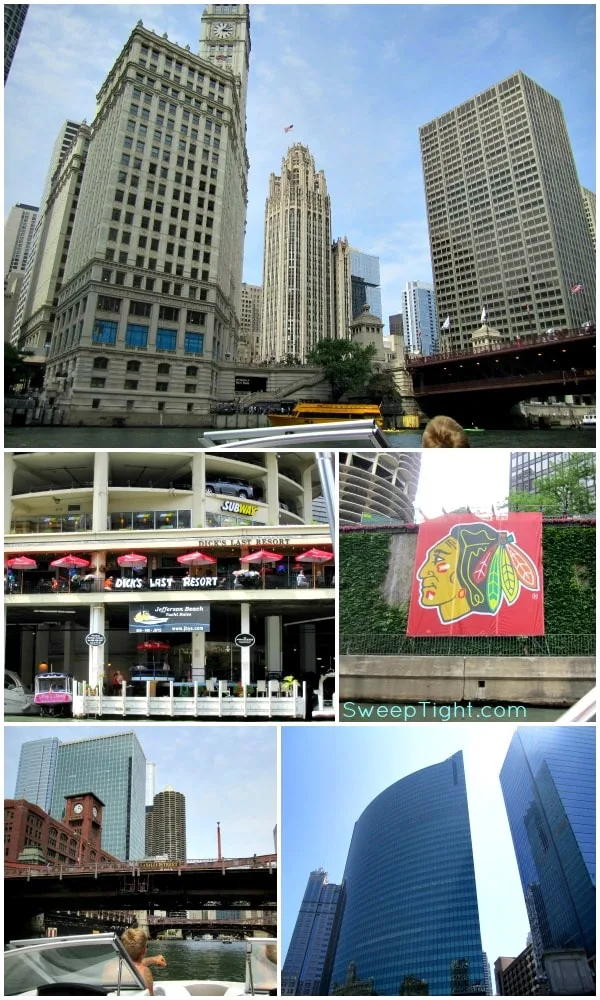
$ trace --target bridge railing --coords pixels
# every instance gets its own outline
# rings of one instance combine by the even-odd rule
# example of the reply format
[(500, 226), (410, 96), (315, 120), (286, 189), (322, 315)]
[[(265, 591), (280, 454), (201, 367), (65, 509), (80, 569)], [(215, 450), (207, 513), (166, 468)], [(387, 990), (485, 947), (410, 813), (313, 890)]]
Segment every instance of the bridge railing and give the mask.
[(554, 343), (581, 337), (595, 337), (595, 326), (594, 329), (587, 330), (575, 328), (558, 330), (551, 334), (545, 333), (527, 334), (517, 340), (511, 340), (498, 346), (483, 347), (476, 350), (452, 350), (426, 356), (411, 356), (406, 358), (406, 368), (420, 367), (424, 365), (455, 359), (462, 359), (470, 357), (476, 358), (484, 354), (494, 354), (512, 351), (541, 344)]
[(552, 384), (561, 382), (564, 386), (578, 383), (579, 380), (586, 380), (595, 377), (595, 371), (590, 369), (578, 369), (562, 370), (558, 369), (551, 372), (523, 374), (516, 374), (512, 373), (496, 377), (490, 377), (482, 379), (465, 379), (461, 381), (447, 383), (441, 382), (416, 389), (417, 395), (435, 394), (456, 391), (465, 391), (478, 388), (488, 389), (496, 385), (507, 386), (510, 382), (516, 386), (527, 385), (537, 386), (544, 382)]
[(277, 855), (273, 854), (246, 858), (189, 860), (185, 862), (169, 861), (121, 861), (72, 865), (20, 865), (13, 863), (5, 866), (5, 877), (24, 877), (28, 878), (43, 877), (62, 877), (66, 875), (75, 875), (122, 874), (135, 875), (169, 871), (178, 872), (209, 870), (220, 870), (225, 871), (239, 868), (252, 870), (265, 869), (271, 870), (277, 868)]

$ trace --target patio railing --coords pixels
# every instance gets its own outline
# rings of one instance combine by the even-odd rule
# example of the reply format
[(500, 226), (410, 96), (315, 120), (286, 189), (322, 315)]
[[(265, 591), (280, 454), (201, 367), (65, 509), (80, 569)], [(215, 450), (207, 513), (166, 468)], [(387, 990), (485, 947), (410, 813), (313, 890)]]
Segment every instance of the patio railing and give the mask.
[(341, 634), (340, 639), (340, 654), (363, 656), (426, 656), (439, 657), (443, 656), (534, 657), (589, 657), (595, 655), (596, 643), (595, 634), (548, 634), (541, 636), (436, 637), (409, 637), (404, 634), (363, 633), (359, 634)]
[(184, 577), (172, 575), (168, 570), (158, 571), (150, 578), (128, 575), (117, 575), (121, 571), (107, 572), (104, 580), (94, 577), (87, 580), (85, 576), (57, 577), (49, 571), (15, 571), (13, 577), (5, 579), (4, 590), (6, 595), (29, 594), (45, 594), (54, 593), (60, 596), (79, 593), (122, 593), (125, 598), (132, 594), (149, 593), (155, 594), (173, 591), (189, 594), (211, 593), (221, 590), (248, 591), (286, 589), (310, 590), (314, 588), (333, 588), (334, 567), (327, 566), (324, 571), (316, 572), (314, 579), (309, 567), (304, 573), (305, 582), (298, 583), (298, 572), (291, 571), (267, 573), (264, 577), (256, 571), (245, 575), (238, 575), (231, 571), (214, 575)]

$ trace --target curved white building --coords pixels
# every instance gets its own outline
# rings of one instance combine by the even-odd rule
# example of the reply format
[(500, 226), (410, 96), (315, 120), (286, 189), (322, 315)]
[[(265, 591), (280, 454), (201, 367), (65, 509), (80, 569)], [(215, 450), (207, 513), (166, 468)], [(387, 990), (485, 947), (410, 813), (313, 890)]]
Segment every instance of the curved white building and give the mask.
[(340, 525), (364, 525), (414, 521), (414, 501), (417, 490), (421, 459), (420, 452), (385, 452), (350, 453), (340, 454), (339, 476), (340, 480), (339, 491)]

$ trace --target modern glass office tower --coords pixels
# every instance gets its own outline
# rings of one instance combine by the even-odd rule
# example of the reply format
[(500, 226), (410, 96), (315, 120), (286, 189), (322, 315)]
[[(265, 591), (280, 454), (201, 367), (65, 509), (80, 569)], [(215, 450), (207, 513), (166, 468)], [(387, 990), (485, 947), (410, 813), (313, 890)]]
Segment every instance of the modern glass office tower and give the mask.
[(355, 963), (357, 977), (361, 980), (372, 978), (374, 995), (434, 995), (486, 994), (485, 974), (462, 752), (457, 753), (448, 759), (403, 778), (378, 795), (363, 812), (355, 826), (344, 874), (345, 902), (331, 980), (332, 987), (345, 981), (350, 963)]
[(60, 743), (50, 813), (58, 819), (62, 819), (65, 805), (64, 796), (92, 792), (104, 802), (102, 844), (104, 850), (120, 859), (131, 860), (143, 859), (145, 852), (145, 804), (146, 758), (134, 732), (123, 732), (105, 736)]
[(595, 726), (567, 727), (550, 726), (546, 727), (517, 728), (501, 771), (500, 779), (531, 927), (534, 952), (538, 971), (543, 972), (543, 952), (559, 949), (584, 949), (589, 959), (595, 954)]
[(403, 303), (403, 324), (405, 345), (409, 352), (429, 356), (437, 351), (438, 343), (438, 321), (433, 284), (419, 281), (411, 281), (406, 284), (402, 297)]
[(6, 83), (28, 10), (29, 5), (10, 5), (4, 4), (4, 83)]
[(342, 903), (342, 887), (328, 882), (326, 872), (319, 868), (310, 874), (282, 971), (282, 996), (300, 995), (313, 996), (323, 996), (328, 994), (331, 969), (331, 960), (338, 930)]
[(57, 764), (59, 743), (58, 738), (48, 738), (24, 743), (20, 755), (14, 795), (14, 799), (23, 799), (32, 804), (37, 805), (46, 811), (50, 813)]
[(364, 305), (368, 303), (371, 313), (375, 316), (382, 318), (382, 310), (380, 280), (380, 266), (378, 257), (350, 248), (350, 262), (352, 297), (352, 317), (356, 318), (361, 312)]

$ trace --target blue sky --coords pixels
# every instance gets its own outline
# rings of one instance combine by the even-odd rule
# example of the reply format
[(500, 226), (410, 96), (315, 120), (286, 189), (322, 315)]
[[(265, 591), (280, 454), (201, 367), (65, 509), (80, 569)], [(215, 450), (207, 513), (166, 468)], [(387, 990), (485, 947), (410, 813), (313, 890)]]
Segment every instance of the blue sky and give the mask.
[(453, 723), (400, 726), (390, 724), (283, 728), (282, 737), (282, 955), (284, 959), (310, 870), (323, 867), (334, 884), (341, 881), (354, 824), (366, 806), (385, 788), (408, 774), (448, 758), (463, 749), (483, 946), (492, 965), (499, 955), (516, 956), (525, 946), (529, 926), (498, 776), (515, 727), (509, 724), (491, 726)]
[[(333, 235), (347, 235), (354, 247), (381, 257), (383, 318), (399, 310), (405, 281), (432, 279), (417, 128), (520, 68), (562, 101), (581, 183), (595, 191), (595, 5), (550, 5), (260, 4), (251, 6), (252, 45), (247, 137), (250, 162), (248, 221), (243, 279), (254, 284), (262, 281), (264, 207), (270, 172), (278, 173), (290, 139), (308, 144), (319, 169), (324, 169), (332, 201)], [(202, 5), (54, 5), (33, 3), (30, 8), (5, 92), (5, 214), (15, 202), (38, 203), (54, 138), (65, 118), (93, 120), (96, 93), (137, 20), (196, 51)], [(282, 129), (293, 122), (295, 130), (286, 136)]]
[[(273, 852), (273, 829), (277, 821), (277, 770), (276, 729), (272, 726), (235, 726), (211, 725), (180, 726), (170, 723), (126, 727), (117, 731), (135, 731), (147, 760), (156, 764), (156, 793), (169, 785), (186, 796), (187, 858), (211, 858), (217, 856), (216, 823), (221, 822), (223, 854), (228, 857), (241, 857)], [(14, 793), (21, 744), (27, 741), (55, 736), (64, 741), (115, 733), (115, 727), (66, 724), (49, 726), (36, 724), (4, 726), (4, 777), (5, 797), (11, 797)]]

